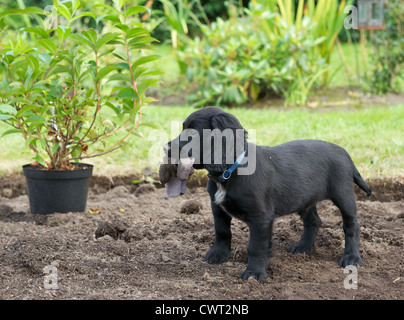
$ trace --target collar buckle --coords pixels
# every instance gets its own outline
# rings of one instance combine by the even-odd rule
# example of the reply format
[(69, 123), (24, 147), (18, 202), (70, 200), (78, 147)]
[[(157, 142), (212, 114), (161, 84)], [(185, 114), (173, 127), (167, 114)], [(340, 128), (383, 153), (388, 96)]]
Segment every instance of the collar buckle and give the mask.
[(231, 177), (232, 173), (227, 170), (226, 169), (220, 177), (225, 180), (227, 180)]
[(214, 176), (209, 173), (208, 176), (211, 179), (216, 182), (215, 180), (219, 181), (219, 182), (223, 183), (230, 178), (233, 172), (235, 171), (242, 161), (245, 155), (246, 151), (244, 151), (237, 159), (233, 165), (228, 169), (224, 171), (221, 175), (217, 176)]

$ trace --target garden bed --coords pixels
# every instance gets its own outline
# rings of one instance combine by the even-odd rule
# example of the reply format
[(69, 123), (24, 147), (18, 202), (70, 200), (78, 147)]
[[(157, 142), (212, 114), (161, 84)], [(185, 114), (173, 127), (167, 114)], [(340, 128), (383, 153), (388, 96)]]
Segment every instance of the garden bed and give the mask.
[[(338, 209), (327, 201), (320, 204), (318, 209), (322, 221), (313, 255), (291, 255), (285, 250), (301, 237), (302, 223), (296, 214), (280, 218), (274, 224), (273, 257), (268, 267), (268, 279), (260, 282), (251, 279), (245, 283), (238, 278), (245, 268), (247, 261), (248, 228), (241, 221), (233, 220), (232, 256), (224, 265), (209, 265), (202, 259), (214, 240), (213, 223), (208, 195), (203, 185), (207, 182), (202, 178), (189, 184), (186, 195), (177, 198), (165, 199), (164, 189), (157, 185), (145, 184), (135, 185), (131, 183), (134, 177), (117, 177), (113, 178), (93, 177), (88, 203), (89, 211), (81, 213), (55, 214), (46, 216), (30, 214), (23, 176), (15, 175), (0, 178), (0, 299), (404, 299), (404, 237), (404, 183), (397, 181), (369, 181), (375, 192), (369, 200), (358, 191), (358, 219), (361, 226), (361, 253), (364, 263), (358, 270), (358, 289), (344, 289), (344, 279), (348, 276), (337, 264), (343, 252), (343, 239), (342, 222)], [(51, 264), (56, 268), (58, 289), (45, 289), (43, 268)], [(188, 200), (199, 203), (201, 207), (193, 207), (192, 214), (180, 213)]]

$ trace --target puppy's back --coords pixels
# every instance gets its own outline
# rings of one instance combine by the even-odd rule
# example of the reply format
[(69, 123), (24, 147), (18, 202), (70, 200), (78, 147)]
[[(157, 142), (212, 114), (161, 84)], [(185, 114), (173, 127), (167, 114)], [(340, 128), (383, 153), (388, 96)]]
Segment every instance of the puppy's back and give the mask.
[[(349, 155), (342, 147), (325, 141), (317, 140), (296, 140), (273, 147), (259, 147), (264, 151), (266, 163), (271, 171), (271, 189), (274, 196), (283, 214), (301, 210), (318, 202), (330, 198), (330, 191), (335, 184), (343, 184), (353, 187), (353, 171), (354, 165)], [(293, 199), (292, 203), (289, 199)]]

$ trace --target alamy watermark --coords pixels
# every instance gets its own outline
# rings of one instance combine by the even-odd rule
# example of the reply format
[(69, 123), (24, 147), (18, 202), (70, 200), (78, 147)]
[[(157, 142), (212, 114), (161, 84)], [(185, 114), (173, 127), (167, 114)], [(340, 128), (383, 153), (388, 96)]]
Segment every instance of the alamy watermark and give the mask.
[(344, 28), (347, 29), (358, 29), (358, 22), (359, 18), (358, 13), (358, 9), (356, 6), (352, 5), (349, 5), (344, 8), (344, 13), (348, 14), (348, 15), (344, 20)]
[(352, 265), (349, 265), (344, 268), (344, 274), (348, 274), (348, 275), (344, 280), (344, 288), (348, 290), (354, 289), (354, 290), (358, 289), (358, 270), (356, 266)]
[(43, 273), (45, 274), (44, 279), (44, 288), (48, 290), (56, 290), (59, 288), (58, 285), (58, 270), (56, 266), (52, 265), (48, 265), (43, 268)]

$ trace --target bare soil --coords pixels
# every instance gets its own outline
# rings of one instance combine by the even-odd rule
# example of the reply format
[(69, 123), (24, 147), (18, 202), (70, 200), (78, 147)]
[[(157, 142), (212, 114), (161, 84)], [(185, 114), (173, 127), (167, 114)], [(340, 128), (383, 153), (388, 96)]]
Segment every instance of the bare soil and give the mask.
[[(357, 289), (345, 289), (344, 280), (350, 275), (337, 265), (344, 249), (342, 223), (339, 211), (332, 203), (327, 201), (320, 204), (318, 209), (322, 222), (314, 252), (309, 255), (291, 255), (285, 250), (300, 238), (303, 228), (302, 223), (296, 214), (280, 218), (274, 224), (273, 257), (268, 267), (268, 279), (258, 282), (252, 279), (244, 282), (238, 278), (246, 266), (249, 231), (245, 224), (233, 219), (232, 255), (229, 261), (221, 265), (210, 265), (202, 259), (214, 240), (213, 222), (208, 194), (203, 186), (207, 181), (200, 178), (189, 182), (186, 195), (177, 198), (165, 199), (165, 191), (160, 185), (145, 184), (135, 185), (130, 182), (136, 177), (92, 177), (87, 212), (44, 215), (34, 215), (30, 213), (24, 177), (16, 175), (0, 178), (0, 299), (267, 299), (404, 299), (404, 184), (398, 181), (382, 180), (369, 181), (375, 193), (368, 199), (358, 190), (358, 217), (361, 228), (361, 253), (364, 265), (357, 270)], [(57, 273), (57, 289), (49, 289), (49, 274), (43, 273), (46, 266)]]

